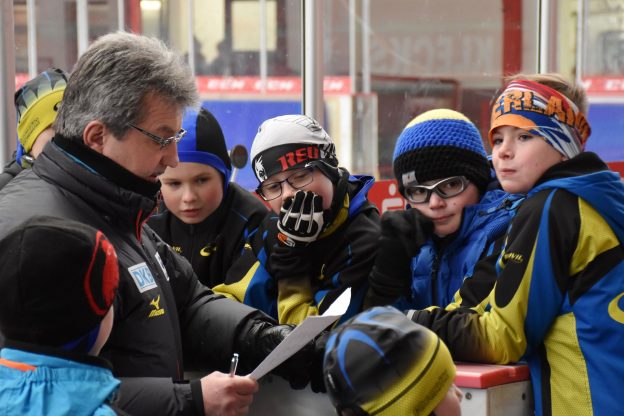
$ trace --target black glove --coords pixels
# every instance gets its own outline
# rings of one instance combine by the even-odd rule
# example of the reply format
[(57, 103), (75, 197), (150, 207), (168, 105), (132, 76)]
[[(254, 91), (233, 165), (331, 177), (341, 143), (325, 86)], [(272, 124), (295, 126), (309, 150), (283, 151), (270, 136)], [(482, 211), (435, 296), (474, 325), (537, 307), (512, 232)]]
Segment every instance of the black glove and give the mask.
[(420, 249), (432, 235), (434, 226), (432, 221), (422, 215), (415, 209), (409, 209), (402, 211), (387, 211), (382, 215), (381, 224), (381, 235), (379, 241), (379, 247), (376, 257), (374, 266), (369, 278), (370, 289), (365, 303), (365, 307), (390, 304), (401, 296), (409, 296), (412, 276), (411, 267), (411, 259), (419, 253)]
[[(295, 326), (293, 325), (275, 325), (270, 322), (264, 321), (255, 321), (247, 333), (244, 339), (241, 340), (240, 345), (244, 348), (241, 353), (249, 356), (249, 362), (257, 365), (287, 336), (291, 333)], [(290, 386), (294, 389), (304, 389), (310, 380), (309, 369), (314, 353), (314, 343), (310, 342), (286, 361), (271, 372), (278, 375), (289, 381)]]
[(280, 245), (276, 245), (272, 250), (269, 256), (268, 267), (272, 276), (276, 281), (285, 278), (308, 278), (312, 275), (313, 265), (314, 263), (311, 257), (310, 248), (295, 246), (297, 247), (289, 247)]
[(326, 393), (326, 387), (324, 383), (323, 368), (324, 355), (325, 351), (325, 346), (330, 334), (330, 331), (325, 331), (314, 340), (314, 353), (309, 371), (311, 388), (315, 393)]
[(282, 243), (292, 247), (297, 246), (304, 246), (316, 240), (323, 229), (324, 222), (324, 215), (322, 207), (322, 197), (311, 192), (300, 190), (296, 192), (294, 197), (286, 199), (280, 211), (278, 223), (278, 228), (281, 233), (278, 237)]

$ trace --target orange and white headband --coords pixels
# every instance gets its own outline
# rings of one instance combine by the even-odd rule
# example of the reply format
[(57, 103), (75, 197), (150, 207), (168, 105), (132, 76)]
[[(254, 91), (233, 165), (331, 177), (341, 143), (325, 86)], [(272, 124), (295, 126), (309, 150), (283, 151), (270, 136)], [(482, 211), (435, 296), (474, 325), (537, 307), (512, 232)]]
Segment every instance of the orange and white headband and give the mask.
[(569, 158), (573, 157), (582, 152), (591, 131), (590, 127), (584, 115), (571, 100), (559, 92), (545, 85), (533, 81), (524, 80), (511, 82), (497, 99), (492, 108), (491, 123), (489, 134), (489, 140), (492, 145), (493, 130), (501, 126), (514, 126), (525, 130), (534, 135), (541, 137), (558, 151)]

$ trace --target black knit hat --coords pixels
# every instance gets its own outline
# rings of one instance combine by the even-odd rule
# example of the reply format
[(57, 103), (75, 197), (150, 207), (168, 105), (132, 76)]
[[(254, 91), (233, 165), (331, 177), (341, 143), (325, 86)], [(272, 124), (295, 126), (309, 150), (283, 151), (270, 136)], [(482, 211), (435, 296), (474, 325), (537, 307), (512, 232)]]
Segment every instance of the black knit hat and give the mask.
[(226, 189), (232, 173), (231, 161), (228, 152), (224, 135), (220, 126), (214, 115), (204, 108), (200, 108), (199, 111), (192, 109), (187, 110), (184, 115), (182, 126), (187, 132), (178, 144), (178, 153), (180, 162), (191, 162), (204, 164), (213, 167), (223, 175), (224, 181), (224, 189)]
[(102, 233), (82, 223), (49, 216), (38, 216), (30, 219), (14, 229), (0, 241), (0, 292), (2, 296), (0, 303), (0, 331), (8, 339), (48, 346), (63, 347), (91, 333), (98, 328), (101, 321), (112, 305), (119, 278), (117, 258), (113, 247)]
[(323, 367), (324, 378), (330, 400), (338, 410), (351, 409), (357, 414), (373, 414), (381, 416), (404, 415), (429, 415), (442, 400), (454, 380), (455, 368), (448, 348), (432, 331), (410, 320), (392, 306), (372, 308), (355, 316), (333, 331), (327, 341)]
[(405, 128), (397, 140), (393, 157), (393, 169), (402, 194), (407, 184), (418, 184), (428, 181), (455, 176), (464, 176), (474, 184), (483, 195), (490, 180), (490, 167), (479, 131), (469, 119), (459, 112), (446, 109), (438, 109), (426, 112), (413, 119)]

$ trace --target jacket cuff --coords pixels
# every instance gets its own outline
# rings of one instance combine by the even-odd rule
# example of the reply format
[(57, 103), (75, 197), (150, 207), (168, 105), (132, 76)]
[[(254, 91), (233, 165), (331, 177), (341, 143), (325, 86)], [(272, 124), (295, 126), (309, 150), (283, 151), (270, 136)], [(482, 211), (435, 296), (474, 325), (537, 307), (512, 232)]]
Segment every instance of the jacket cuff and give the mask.
[(204, 407), (202, 390), (201, 383), (201, 379), (190, 380), (191, 395), (194, 407), (197, 415), (205, 415)]

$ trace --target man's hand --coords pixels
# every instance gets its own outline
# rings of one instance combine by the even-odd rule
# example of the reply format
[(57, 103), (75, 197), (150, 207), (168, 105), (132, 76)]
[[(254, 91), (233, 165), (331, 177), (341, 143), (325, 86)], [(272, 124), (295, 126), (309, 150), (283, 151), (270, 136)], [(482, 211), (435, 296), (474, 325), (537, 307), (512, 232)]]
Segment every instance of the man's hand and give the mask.
[(258, 383), (254, 380), (248, 377), (232, 376), (218, 372), (214, 372), (201, 379), (201, 384), (204, 408), (204, 411), (207, 416), (236, 416), (248, 414), (250, 405), (253, 399), (253, 394), (258, 391)]
[(324, 222), (324, 216), (322, 206), (322, 197), (311, 192), (298, 190), (293, 198), (287, 198), (280, 210), (278, 225), (280, 233), (278, 237), (283, 244), (290, 246), (304, 246), (316, 240), (323, 228)]

